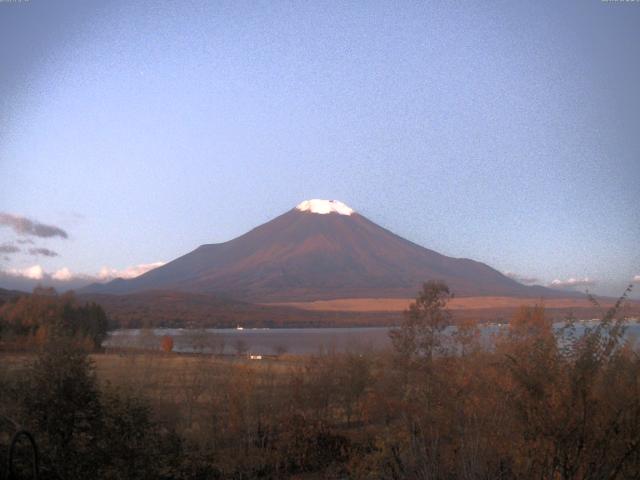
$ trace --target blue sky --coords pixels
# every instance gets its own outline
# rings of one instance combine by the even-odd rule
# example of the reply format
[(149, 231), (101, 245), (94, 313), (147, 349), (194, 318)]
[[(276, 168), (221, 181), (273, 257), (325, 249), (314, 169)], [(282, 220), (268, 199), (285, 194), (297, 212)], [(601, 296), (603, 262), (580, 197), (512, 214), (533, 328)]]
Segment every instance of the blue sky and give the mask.
[[(450, 256), (472, 258), (543, 284), (575, 278), (579, 288), (616, 296), (640, 270), (640, 118), (640, 2), (567, 1), (505, 2), (256, 2), (124, 1), (100, 2), (31, 0), (27, 2), (0, 2), (0, 210), (15, 219), (0, 226), (0, 270), (0, 287), (15, 285), (27, 267), (63, 278), (130, 273), (130, 267), (170, 260), (202, 244), (228, 240), (310, 198), (338, 198), (375, 222), (415, 242)], [(14, 220), (21, 217), (63, 229), (67, 236), (18, 235)], [(53, 257), (28, 251), (43, 247), (59, 254)]]

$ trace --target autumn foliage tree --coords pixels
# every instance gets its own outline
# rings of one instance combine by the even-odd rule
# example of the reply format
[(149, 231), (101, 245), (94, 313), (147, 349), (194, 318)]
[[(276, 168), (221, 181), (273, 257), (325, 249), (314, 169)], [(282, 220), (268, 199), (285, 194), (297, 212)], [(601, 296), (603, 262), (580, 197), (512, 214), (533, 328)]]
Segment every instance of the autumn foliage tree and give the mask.
[[(130, 478), (134, 479), (161, 478), (163, 472), (170, 469), (170, 450), (177, 448), (170, 436), (162, 431), (152, 417), (150, 406), (146, 401), (109, 385), (101, 387), (96, 376), (95, 365), (84, 348), (80, 348), (69, 336), (52, 339), (39, 351), (33, 364), (23, 372), (12, 399), (21, 406), (16, 422), (34, 434), (41, 453), (41, 478), (77, 480), (90, 478), (101, 479)], [(0, 412), (4, 411), (0, 400)], [(32, 478), (21, 475), (16, 478)]]
[(94, 432), (99, 430), (102, 419), (100, 410), (97, 385), (92, 365), (85, 352), (73, 344), (69, 338), (61, 337), (49, 342), (39, 355), (35, 363), (28, 372), (28, 386), (24, 391), (24, 417), (35, 432), (39, 432), (38, 439), (47, 454), (47, 460), (60, 478), (77, 479), (92, 477), (96, 474), (96, 457), (99, 456), (96, 436)]
[(569, 321), (556, 335), (541, 306), (522, 310), (512, 323), (511, 340), (502, 340), (499, 350), (506, 356), (505, 368), (509, 375), (508, 393), (512, 400), (511, 405), (517, 422), (514, 439), (523, 455), (515, 456), (514, 469), (522, 477), (557, 478), (566, 479), (637, 478), (640, 472), (640, 363), (638, 355), (624, 339), (625, 320), (617, 314), (630, 289), (625, 293), (594, 327), (584, 327), (582, 334), (577, 334), (575, 322)]
[(163, 352), (168, 353), (172, 352), (174, 345), (173, 337), (166, 335), (162, 337), (161, 342), (161, 348)]
[(25, 344), (29, 342), (44, 345), (50, 338), (61, 337), (74, 338), (78, 343), (86, 345), (92, 349), (98, 348), (106, 337), (108, 325), (108, 320), (103, 308), (93, 302), (82, 303), (77, 300), (72, 291), (60, 295), (52, 288), (44, 288), (38, 287), (29, 295), (24, 295), (11, 300), (0, 306), (0, 330), (3, 340)]
[(399, 329), (390, 331), (390, 336), (395, 350), (404, 357), (421, 357), (431, 360), (436, 353), (443, 353), (446, 346), (443, 336), (443, 332), (451, 323), (451, 313), (446, 309), (447, 303), (454, 297), (447, 285), (442, 282), (430, 281), (424, 284), (421, 291), (415, 300), (404, 313), (404, 319)]

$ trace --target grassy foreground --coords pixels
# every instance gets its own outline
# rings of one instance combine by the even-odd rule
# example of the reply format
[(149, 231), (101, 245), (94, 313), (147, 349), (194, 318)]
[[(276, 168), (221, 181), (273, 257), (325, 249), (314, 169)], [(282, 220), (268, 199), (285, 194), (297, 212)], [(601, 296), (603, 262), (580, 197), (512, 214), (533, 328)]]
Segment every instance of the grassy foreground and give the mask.
[[(443, 334), (451, 318), (447, 310), (448, 288), (431, 283), (408, 309), (402, 327), (393, 333), (391, 352), (333, 354), (259, 361), (169, 354), (95, 354), (90, 356), (69, 337), (53, 337), (34, 354), (2, 354), (0, 411), (34, 433), (42, 450), (42, 478), (231, 479), (287, 478), (350, 479), (640, 479), (640, 356), (636, 347), (624, 337), (625, 321), (617, 316), (619, 304), (605, 313), (600, 323), (577, 337), (570, 321), (560, 342), (543, 307), (522, 307), (489, 349), (482, 346), (476, 324), (461, 324), (456, 335)], [(7, 442), (6, 430), (2, 431), (0, 444)]]

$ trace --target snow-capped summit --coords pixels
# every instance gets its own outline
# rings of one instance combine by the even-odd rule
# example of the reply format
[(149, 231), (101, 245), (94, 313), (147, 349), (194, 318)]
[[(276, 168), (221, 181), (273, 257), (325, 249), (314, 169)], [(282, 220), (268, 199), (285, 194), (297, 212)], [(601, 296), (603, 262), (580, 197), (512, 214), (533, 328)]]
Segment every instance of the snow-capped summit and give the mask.
[(309, 200), (306, 200), (297, 205), (296, 209), (300, 211), (321, 214), (337, 213), (341, 215), (346, 215), (348, 216), (353, 214), (354, 210), (349, 207), (345, 204), (337, 200), (332, 200), (313, 199)]

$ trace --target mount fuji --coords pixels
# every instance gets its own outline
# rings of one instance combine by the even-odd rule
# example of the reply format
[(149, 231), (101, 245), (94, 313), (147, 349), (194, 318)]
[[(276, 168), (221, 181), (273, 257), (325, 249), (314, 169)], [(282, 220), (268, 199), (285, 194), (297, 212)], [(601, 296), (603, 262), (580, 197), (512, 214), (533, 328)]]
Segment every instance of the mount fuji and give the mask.
[(128, 294), (156, 290), (223, 295), (230, 298), (251, 302), (288, 302), (351, 298), (412, 298), (426, 280), (443, 280), (457, 296), (566, 297), (568, 293), (537, 286), (525, 286), (483, 263), (469, 259), (449, 257), (411, 242), (374, 223), (340, 201), (312, 199), (301, 203), (289, 211), (232, 240), (223, 243), (202, 245), (189, 253), (138, 277), (130, 279), (117, 279), (105, 284), (94, 284), (83, 289), (84, 293)]

